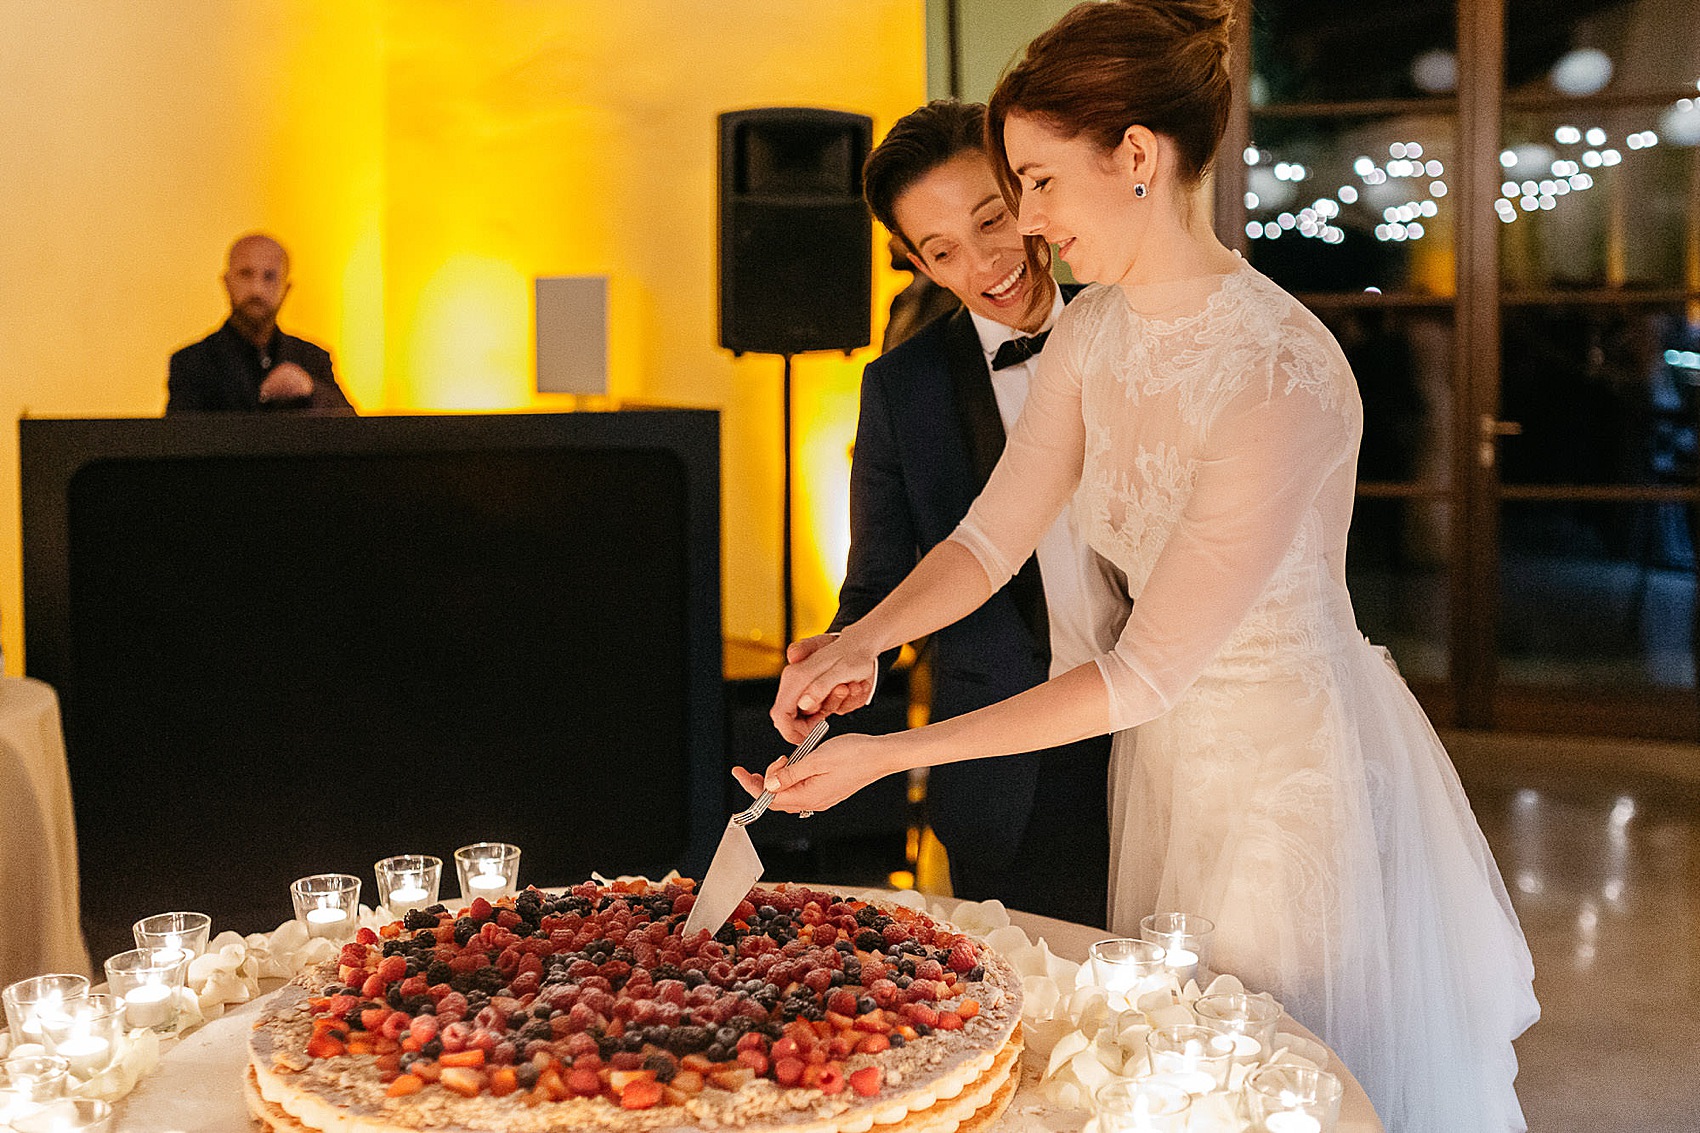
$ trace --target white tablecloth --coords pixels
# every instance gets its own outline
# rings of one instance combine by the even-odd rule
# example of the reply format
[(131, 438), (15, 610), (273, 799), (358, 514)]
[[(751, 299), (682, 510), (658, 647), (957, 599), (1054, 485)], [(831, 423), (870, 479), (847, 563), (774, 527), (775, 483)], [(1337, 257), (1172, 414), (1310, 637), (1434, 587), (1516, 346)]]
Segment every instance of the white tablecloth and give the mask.
[[(240, 1086), (247, 1057), (246, 1038), (260, 1007), (258, 1001), (241, 1007), (184, 1038), (165, 1054), (161, 1068), (117, 1106), (118, 1128), (127, 1133), (233, 1133), (250, 1128)], [(994, 1133), (1062, 1133), (1081, 1129), (1085, 1113), (1047, 1111), (1030, 1090), (1019, 1093)], [(1014, 911), (1010, 919), (1034, 938), (1044, 937), (1055, 954), (1082, 963), (1092, 943), (1104, 937), (1104, 931)], [(1337, 1057), (1331, 1055), (1328, 1069), (1342, 1079), (1345, 1089), (1338, 1133), (1382, 1133), (1382, 1127), (1362, 1089)], [(1313, 1034), (1285, 1017), (1279, 1029), (1318, 1042)]]
[(4, 902), (4, 915), (0, 917), (0, 986), (46, 972), (90, 973), (90, 963), (80, 924), (77, 846), (68, 771), (57, 697), (51, 687), (28, 678), (0, 677), (0, 896)]

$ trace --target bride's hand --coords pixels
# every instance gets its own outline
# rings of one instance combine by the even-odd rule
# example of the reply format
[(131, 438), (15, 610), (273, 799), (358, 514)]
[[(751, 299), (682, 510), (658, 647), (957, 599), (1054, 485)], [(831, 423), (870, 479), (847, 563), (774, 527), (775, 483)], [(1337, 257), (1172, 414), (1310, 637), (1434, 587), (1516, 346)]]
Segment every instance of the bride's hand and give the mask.
[(787, 767), (783, 756), (768, 767), (765, 777), (740, 768), (733, 769), (736, 780), (753, 796), (758, 796), (767, 788), (775, 791), (772, 809), (792, 812), (825, 810), (868, 784), (899, 768), (886, 765), (887, 746), (883, 737), (848, 734), (827, 741), (797, 764)]
[(792, 743), (800, 743), (820, 720), (831, 714), (850, 712), (867, 704), (872, 694), (878, 663), (877, 654), (864, 653), (842, 635), (825, 634), (795, 642), (787, 650), (788, 665), (781, 676), (779, 690), (770, 715), (777, 729)]

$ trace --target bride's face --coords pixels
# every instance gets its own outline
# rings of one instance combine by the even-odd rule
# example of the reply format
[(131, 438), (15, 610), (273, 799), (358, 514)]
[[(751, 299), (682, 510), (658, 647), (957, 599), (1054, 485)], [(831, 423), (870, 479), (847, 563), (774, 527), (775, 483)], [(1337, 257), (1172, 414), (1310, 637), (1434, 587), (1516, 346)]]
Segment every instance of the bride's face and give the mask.
[(1126, 277), (1133, 266), (1152, 199), (1134, 196), (1141, 155), (1126, 142), (1107, 153), (1084, 136), (1066, 137), (1032, 116), (1011, 114), (1004, 124), (1004, 142), (1010, 165), (1018, 176), (1022, 192), (1017, 223), (1022, 234), (1040, 236), (1053, 245), (1078, 280), (1114, 284)]

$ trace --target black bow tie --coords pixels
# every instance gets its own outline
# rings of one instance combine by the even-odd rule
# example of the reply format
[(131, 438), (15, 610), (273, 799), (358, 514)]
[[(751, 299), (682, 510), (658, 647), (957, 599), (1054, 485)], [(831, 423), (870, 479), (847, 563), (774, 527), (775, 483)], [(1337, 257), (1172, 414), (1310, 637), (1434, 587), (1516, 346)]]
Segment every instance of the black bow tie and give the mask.
[(999, 346), (992, 360), (992, 367), (994, 371), (1021, 364), (1041, 352), (1050, 332), (1046, 331), (1030, 337), (1019, 337), (1006, 341)]

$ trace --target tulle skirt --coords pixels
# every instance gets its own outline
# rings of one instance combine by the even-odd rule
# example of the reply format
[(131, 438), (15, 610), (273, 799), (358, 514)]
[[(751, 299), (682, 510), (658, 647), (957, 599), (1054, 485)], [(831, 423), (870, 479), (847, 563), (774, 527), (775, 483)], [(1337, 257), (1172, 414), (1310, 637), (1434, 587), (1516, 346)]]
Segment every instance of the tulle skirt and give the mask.
[(1339, 633), (1330, 650), (1215, 664), (1167, 714), (1116, 737), (1111, 774), (1111, 928), (1137, 936), (1140, 917), (1155, 911), (1199, 912), (1216, 922), (1211, 965), (1279, 998), (1291, 1015), (1327, 1041), (1362, 1084), (1389, 1133), (1499, 1133), (1527, 1128), (1513, 1089), (1516, 1063), (1511, 1041), (1539, 1017), (1532, 989), (1533, 965), (1505, 888), (1447, 754), (1389, 657), (1354, 631)]

